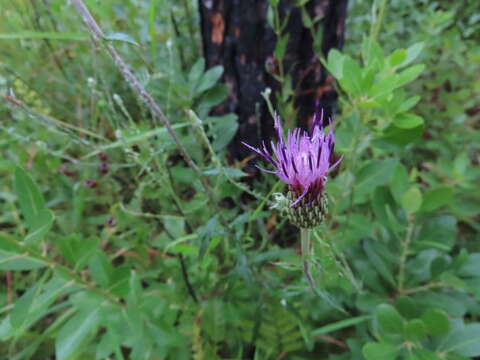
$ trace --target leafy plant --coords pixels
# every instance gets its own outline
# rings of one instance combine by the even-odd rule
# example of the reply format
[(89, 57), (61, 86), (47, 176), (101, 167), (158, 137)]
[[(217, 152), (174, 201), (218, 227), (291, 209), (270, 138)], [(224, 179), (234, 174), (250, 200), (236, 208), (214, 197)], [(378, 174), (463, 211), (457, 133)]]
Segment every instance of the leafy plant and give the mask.
[[(222, 80), (222, 67), (207, 68), (200, 54), (195, 1), (84, 1), (106, 34), (100, 44), (113, 46), (140, 84), (162, 110), (178, 139), (174, 142), (168, 129), (142, 103), (100, 46), (93, 46), (77, 12), (63, 0), (17, 1), (2, 4), (0, 35), (3, 56), (0, 66), (0, 206), (0, 357), (11, 359), (280, 359), (383, 360), (466, 359), (480, 356), (480, 337), (479, 152), (478, 18), (474, 4), (439, 1), (351, 1), (345, 49), (317, 55), (328, 70), (339, 97), (339, 112), (334, 119), (337, 153), (345, 155), (341, 166), (328, 180), (329, 216), (312, 231), (311, 272), (315, 282), (313, 291), (303, 272), (299, 238), (282, 214), (270, 208), (273, 193), (283, 190), (271, 177), (249, 178), (243, 162), (230, 161), (227, 147), (238, 129), (236, 115), (211, 116), (211, 109), (231, 95)], [(269, 1), (268, 23), (277, 37), (275, 55), (281, 66), (290, 38), (283, 33), (288, 16), (281, 17), (275, 1)], [(290, 74), (279, 71), (276, 101), (283, 116), (295, 114)], [(308, 1), (294, 2), (319, 51), (320, 37), (314, 30), (324, 19), (308, 17)], [(181, 156), (184, 150), (194, 166)]]

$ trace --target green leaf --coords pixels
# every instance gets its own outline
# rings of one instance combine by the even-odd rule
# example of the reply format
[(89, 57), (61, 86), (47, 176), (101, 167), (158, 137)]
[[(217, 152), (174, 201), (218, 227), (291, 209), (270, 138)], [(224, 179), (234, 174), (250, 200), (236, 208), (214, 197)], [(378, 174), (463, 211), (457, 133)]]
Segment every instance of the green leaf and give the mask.
[(193, 91), (199, 81), (205, 70), (205, 61), (203, 57), (200, 57), (195, 63), (192, 67), (188, 75), (188, 81), (190, 85), (191, 83), (193, 87), (191, 93), (193, 93)]
[(413, 214), (419, 210), (422, 204), (422, 194), (418, 187), (417, 186), (413, 186), (402, 195), (401, 200), (402, 206), (406, 213), (410, 215)]
[(343, 67), (343, 77), (339, 81), (340, 84), (345, 91), (354, 95), (359, 95), (367, 89), (363, 89), (362, 84), (362, 70), (358, 63), (354, 60), (348, 56), (344, 56)]
[(467, 309), (475, 304), (474, 300), (468, 294), (460, 292), (441, 292), (428, 291), (417, 294), (415, 297), (418, 303), (425, 308), (430, 307), (435, 308), (439, 308), (445, 311), (449, 316), (456, 317), (461, 317), (465, 316)]
[(401, 199), (403, 194), (408, 190), (409, 186), (409, 179), (408, 172), (406, 168), (403, 164), (399, 163), (398, 164), (394, 171), (393, 175), (390, 180), (390, 191), (393, 197), (398, 204), (401, 204)]
[(422, 117), (412, 114), (409, 113), (405, 114), (401, 114), (396, 116), (393, 123), (396, 127), (403, 129), (410, 129), (425, 125), (424, 124), (424, 121)]
[[(409, 360), (443, 360), (446, 358), (442, 358), (438, 356), (434, 353), (424, 349), (422, 349), (416, 348), (418, 349), (414, 349), (412, 354), (410, 354), (408, 358), (405, 359)], [(454, 359), (448, 359), (451, 360), (456, 360)]]
[(417, 302), (410, 297), (406, 296), (402, 296), (398, 298), (397, 297), (395, 304), (396, 310), (397, 308), (401, 315), (407, 318), (416, 318), (420, 316), (421, 310)]
[(452, 333), (448, 334), (445, 340), (441, 345), (440, 351), (447, 353), (453, 352), (461, 356), (472, 357), (476, 356), (480, 356), (480, 323), (471, 323), (461, 328), (454, 330)]
[(409, 340), (415, 341), (419, 341), (426, 337), (427, 335), (427, 328), (425, 324), (422, 320), (418, 319), (414, 319), (409, 321), (408, 321), (405, 326), (405, 337)]
[(393, 277), (392, 271), (385, 261), (379, 255), (374, 247), (374, 241), (364, 241), (363, 246), (369, 260), (372, 264), (377, 272), (386, 280), (392, 285), (395, 285), (395, 281)]
[(303, 25), (307, 28), (312, 28), (313, 24), (313, 22), (308, 12), (305, 7), (302, 7), (301, 9), (301, 13)]
[(403, 319), (396, 309), (392, 306), (388, 304), (380, 304), (376, 309), (376, 316), (378, 321), (379, 327), (379, 332), (387, 334), (402, 334), (404, 330), (404, 323)]
[(15, 172), (15, 181), (14, 185), (15, 190), (22, 214), (24, 217), (29, 227), (33, 227), (36, 219), (45, 207), (45, 202), (43, 196), (38, 187), (27, 173), (21, 167), (16, 167)]
[(38, 282), (30, 288), (15, 302), (15, 306), (12, 311), (10, 317), (11, 326), (18, 329), (22, 327), (29, 316), (32, 316), (31, 311), (32, 305), (35, 299), (41, 291), (44, 282)]
[(410, 46), (407, 50), (407, 58), (403, 65), (407, 65), (414, 61), (416, 59), (423, 49), (425, 45), (425, 43), (423, 42), (419, 42)]
[(457, 155), (454, 161), (454, 174), (453, 174), (456, 179), (463, 180), (466, 172), (470, 164), (470, 160), (468, 154), (465, 152), (461, 152), (461, 153)]
[(350, 318), (326, 325), (316, 329), (312, 331), (311, 335), (316, 336), (330, 333), (334, 331), (340, 330), (351, 326), (359, 324), (371, 319), (371, 315), (364, 315)]
[(12, 310), (10, 318), (12, 326), (16, 328), (20, 331), (24, 331), (45, 315), (48, 311), (48, 309), (60, 295), (66, 293), (69, 289), (73, 290), (74, 281), (67, 282), (59, 277), (55, 276), (46, 284), (44, 286), (44, 282), (49, 273), (47, 272), (34, 286), (29, 289), (16, 301), (14, 309)]
[[(386, 186), (381, 186), (377, 187), (375, 191), (371, 201), (371, 205), (377, 220), (380, 223), (384, 226), (388, 228), (390, 224), (389, 221), (389, 217), (387, 213), (387, 208), (391, 208), (395, 205), (391, 195)], [(364, 225), (369, 225), (369, 221), (363, 221)], [(371, 227), (369, 232), (362, 237), (367, 235), (371, 231)]]
[(368, 194), (372, 194), (377, 186), (384, 185), (388, 183), (398, 163), (398, 160), (393, 158), (389, 158), (382, 160), (373, 160), (368, 162), (356, 173), (355, 196), (360, 198)]
[(471, 253), (473, 254), (469, 254), (467, 259), (465, 263), (459, 270), (459, 274), (462, 276), (467, 277), (480, 277), (480, 253)]
[(391, 67), (396, 67), (402, 64), (407, 58), (407, 51), (404, 49), (397, 49), (390, 55), (389, 59), (389, 63)]
[(177, 243), (169, 248), (169, 252), (174, 254), (178, 254), (179, 253), (185, 255), (189, 255), (198, 256), (199, 252), (199, 250), (197, 246), (191, 244), (185, 243)]
[(326, 66), (328, 70), (332, 75), (332, 76), (338, 80), (342, 79), (343, 77), (343, 67), (344, 55), (341, 53), (336, 49), (331, 49), (328, 55), (327, 66)]
[(397, 109), (396, 113), (400, 113), (405, 112), (411, 109), (412, 108), (420, 101), (421, 97), (419, 96), (412, 96), (400, 104), (398, 108)]
[(396, 356), (399, 350), (398, 346), (392, 344), (384, 343), (376, 343), (368, 342), (362, 349), (362, 353), (366, 360), (392, 360), (396, 359)]
[(406, 69), (399, 74), (395, 74), (393, 73), (386, 76), (372, 86), (368, 91), (369, 96), (374, 100), (378, 99), (387, 99), (392, 93), (396, 89), (414, 80), (424, 69), (424, 65), (415, 65)]
[(140, 302), (140, 298), (142, 295), (142, 287), (140, 278), (137, 273), (137, 272), (132, 270), (129, 275), (128, 284), (129, 291), (128, 294), (128, 305), (137, 307), (138, 306)]
[(25, 242), (30, 245), (42, 240), (53, 224), (54, 220), (53, 213), (45, 206), (45, 202), (43, 196), (38, 187), (27, 173), (22, 168), (17, 167), (15, 171), (15, 180), (14, 184), (15, 190), (22, 214), (25, 218), (29, 232), (25, 239)]
[(386, 142), (402, 146), (406, 145), (419, 138), (422, 136), (424, 130), (424, 126), (421, 126), (409, 129), (402, 129), (397, 127), (393, 125), (388, 126), (384, 131), (383, 138)]
[(452, 202), (454, 195), (454, 191), (451, 187), (447, 186), (443, 186), (426, 192), (423, 201), (421, 210), (427, 212), (433, 211), (439, 208)]
[(450, 262), (444, 257), (439, 256), (435, 258), (434, 258), (430, 265), (430, 271), (432, 280), (433, 279), (435, 279), (447, 270), (450, 264)]
[(364, 63), (369, 67), (372, 67), (380, 70), (383, 66), (385, 59), (384, 53), (378, 43), (371, 39), (371, 37), (365, 37), (362, 44), (362, 55)]
[(400, 87), (414, 80), (424, 71), (425, 67), (426, 66), (422, 64), (418, 64), (410, 67), (401, 72), (398, 76), (396, 80), (396, 86), (394, 87)]
[(20, 253), (12, 252), (0, 249), (0, 270), (12, 270), (16, 271), (31, 270), (41, 268), (48, 264), (43, 261), (29, 256), (27, 252)]
[(49, 231), (53, 224), (55, 218), (53, 213), (48, 209), (43, 209), (39, 214), (35, 222), (34, 226), (31, 230), (27, 235), (24, 240), (26, 244), (31, 245), (42, 240)]
[(275, 54), (276, 58), (280, 61), (284, 61), (283, 60), (287, 46), (289, 39), (289, 35), (291, 35), (287, 33), (286, 35), (282, 35), (277, 41), (275, 48)]
[(99, 240), (98, 238), (83, 238), (77, 234), (72, 234), (67, 236), (58, 238), (57, 243), (61, 254), (70, 265), (74, 266), (76, 270), (82, 269), (89, 261), (91, 256), (96, 252)]
[(165, 228), (165, 229), (168, 233), (170, 237), (171, 236), (175, 239), (179, 238), (185, 235), (185, 220), (183, 217), (177, 216), (167, 215), (163, 215), (162, 218), (163, 224)]
[(116, 32), (114, 33), (106, 34), (104, 37), (105, 40), (112, 41), (118, 41), (128, 43), (136, 46), (140, 46), (130, 35), (125, 33), (120, 32)]
[(113, 273), (113, 267), (104, 252), (97, 250), (90, 259), (89, 264), (90, 273), (95, 282), (104, 287), (107, 287), (111, 281), (111, 277)]
[(214, 86), (223, 74), (223, 67), (219, 65), (211, 68), (206, 72), (203, 74), (198, 83), (194, 91), (194, 95), (198, 95)]
[(215, 151), (219, 151), (223, 149), (228, 145), (235, 135), (237, 131), (239, 124), (238, 126), (237, 116), (234, 114), (226, 114), (228, 115), (212, 117), (206, 118), (210, 128), (209, 135), (213, 136), (214, 139), (212, 143), (212, 146)]
[(200, 103), (197, 108), (198, 110), (198, 116), (201, 118), (206, 118), (210, 109), (214, 106), (219, 104), (223, 101), (228, 97), (228, 87), (224, 84), (218, 84), (203, 93)]
[(427, 333), (434, 336), (445, 334), (450, 330), (450, 322), (447, 314), (443, 310), (435, 308), (430, 308), (424, 312), (421, 316), (421, 320), (422, 320), (426, 327)]
[(55, 342), (56, 354), (56, 359), (61, 360), (70, 358), (77, 353), (90, 335), (95, 332), (98, 324), (99, 307), (79, 312), (70, 319), (68, 321), (60, 330)]
[(457, 225), (457, 221), (455, 217), (447, 215), (442, 215), (428, 220), (421, 230), (417, 240), (416, 239), (415, 244), (423, 248), (434, 248), (443, 251), (449, 251), (454, 244), (455, 240), (455, 234)]
[(211, 239), (215, 236), (218, 231), (217, 229), (218, 223), (218, 215), (213, 216), (201, 230), (199, 234), (200, 243), (199, 254), (199, 260), (203, 260), (202, 259), (206, 253), (210, 243)]

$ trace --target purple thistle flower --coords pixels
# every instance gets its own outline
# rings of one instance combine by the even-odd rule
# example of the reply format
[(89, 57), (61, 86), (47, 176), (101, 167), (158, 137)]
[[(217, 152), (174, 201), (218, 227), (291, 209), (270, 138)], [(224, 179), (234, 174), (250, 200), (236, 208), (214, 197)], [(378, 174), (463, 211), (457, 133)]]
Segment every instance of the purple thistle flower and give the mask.
[(275, 114), (275, 129), (278, 139), (277, 143), (271, 142), (271, 151), (269, 152), (263, 141), (261, 147), (255, 148), (243, 142), (245, 146), (254, 151), (275, 167), (274, 171), (267, 170), (257, 166), (262, 171), (275, 174), (284, 182), (289, 185), (290, 190), (295, 196), (289, 207), (293, 208), (305, 198), (308, 204), (317, 201), (321, 196), (327, 180), (327, 174), (337, 167), (342, 160), (343, 156), (332, 165), (331, 161), (335, 142), (332, 127), (326, 135), (323, 128), (323, 109), (320, 114), (315, 113), (310, 133), (298, 128), (288, 131), (285, 141), (279, 116)]

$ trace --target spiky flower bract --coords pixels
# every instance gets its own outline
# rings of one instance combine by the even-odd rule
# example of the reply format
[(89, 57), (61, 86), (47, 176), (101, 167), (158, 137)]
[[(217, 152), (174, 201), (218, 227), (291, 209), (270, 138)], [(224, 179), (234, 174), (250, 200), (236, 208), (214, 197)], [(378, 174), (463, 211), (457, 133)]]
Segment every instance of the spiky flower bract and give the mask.
[(278, 139), (277, 143), (271, 142), (270, 152), (263, 141), (261, 147), (255, 148), (243, 142), (243, 144), (260, 155), (276, 169), (269, 170), (256, 166), (262, 171), (275, 174), (289, 187), (288, 199), (290, 200), (288, 213), (291, 220), (299, 227), (312, 227), (317, 225), (324, 217), (326, 210), (326, 199), (323, 195), (328, 173), (338, 166), (343, 157), (332, 164), (333, 153), (335, 144), (334, 135), (330, 119), (330, 129), (327, 135), (323, 127), (323, 110), (315, 114), (310, 132), (297, 128), (288, 131), (285, 140), (279, 116), (274, 117), (276, 135)]

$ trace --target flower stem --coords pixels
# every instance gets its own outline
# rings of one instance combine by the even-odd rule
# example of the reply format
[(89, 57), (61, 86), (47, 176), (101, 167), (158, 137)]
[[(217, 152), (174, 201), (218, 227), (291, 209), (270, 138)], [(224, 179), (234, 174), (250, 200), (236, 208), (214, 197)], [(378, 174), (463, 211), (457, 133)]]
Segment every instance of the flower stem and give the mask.
[(311, 241), (310, 237), (311, 233), (311, 229), (302, 228), (300, 229), (301, 237), (301, 249), (303, 265), (304, 273), (312, 289), (315, 290), (315, 285), (310, 269), (310, 259)]

